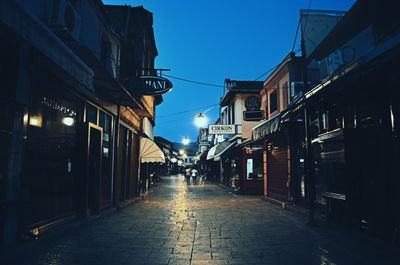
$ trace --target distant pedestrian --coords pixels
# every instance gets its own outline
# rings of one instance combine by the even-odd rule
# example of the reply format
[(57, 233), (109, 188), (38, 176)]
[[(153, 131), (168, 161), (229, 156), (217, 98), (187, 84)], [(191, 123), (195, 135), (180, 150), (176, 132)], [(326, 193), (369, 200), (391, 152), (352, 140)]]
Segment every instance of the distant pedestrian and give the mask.
[(187, 185), (190, 185), (191, 169), (190, 168), (186, 168), (185, 171), (185, 176), (187, 183)]
[(198, 172), (194, 167), (191, 172), (192, 172), (193, 184), (197, 184), (197, 180)]

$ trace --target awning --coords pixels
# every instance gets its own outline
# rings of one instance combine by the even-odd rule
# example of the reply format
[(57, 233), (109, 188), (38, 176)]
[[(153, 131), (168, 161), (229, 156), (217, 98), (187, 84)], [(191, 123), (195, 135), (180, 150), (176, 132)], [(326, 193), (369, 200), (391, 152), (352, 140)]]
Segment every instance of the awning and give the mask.
[(211, 148), (208, 152), (207, 155), (207, 160), (215, 159), (214, 160), (214, 161), (218, 161), (220, 159), (220, 155), (222, 154), (235, 144), (237, 142), (234, 142), (232, 143), (227, 140), (224, 141), (212, 147)]
[(208, 152), (206, 151), (204, 151), (200, 153), (195, 156), (192, 160), (195, 164), (203, 158), (207, 156), (208, 154)]
[(271, 118), (257, 126), (252, 129), (252, 139), (254, 140), (258, 140), (277, 132), (281, 129), (281, 113), (280, 113), (275, 116)]
[(139, 158), (141, 163), (152, 162), (156, 162), (165, 163), (165, 158), (164, 154), (160, 148), (150, 139), (145, 137), (141, 137), (140, 140), (140, 153)]
[(200, 160), (200, 156), (203, 154), (201, 153), (199, 154), (198, 154), (192, 159), (194, 163), (195, 163)]
[(217, 146), (218, 145), (214, 145), (214, 146), (210, 148), (207, 154), (207, 158), (205, 159), (210, 160), (214, 158), (212, 157), (214, 157)]
[[(235, 141), (231, 143), (230, 143), (227, 141), (223, 142), (223, 143), (227, 142), (229, 143), (226, 147), (226, 144), (220, 146), (219, 144), (217, 148), (216, 149), (216, 153), (214, 157), (214, 160), (219, 160), (220, 157), (225, 153), (236, 145), (236, 141)], [(224, 148), (221, 150), (219, 149)]]

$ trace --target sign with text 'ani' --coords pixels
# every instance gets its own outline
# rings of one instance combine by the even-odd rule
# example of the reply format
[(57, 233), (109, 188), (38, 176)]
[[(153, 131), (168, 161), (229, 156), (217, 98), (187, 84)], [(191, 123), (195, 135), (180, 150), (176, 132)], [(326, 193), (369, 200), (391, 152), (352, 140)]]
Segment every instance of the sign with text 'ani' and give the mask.
[(173, 85), (171, 81), (165, 78), (157, 76), (142, 76), (138, 77), (135, 77), (125, 80), (124, 84), (130, 92), (136, 92), (142, 95), (159, 95), (167, 93), (172, 89)]
[(235, 134), (235, 125), (209, 125), (209, 134)]

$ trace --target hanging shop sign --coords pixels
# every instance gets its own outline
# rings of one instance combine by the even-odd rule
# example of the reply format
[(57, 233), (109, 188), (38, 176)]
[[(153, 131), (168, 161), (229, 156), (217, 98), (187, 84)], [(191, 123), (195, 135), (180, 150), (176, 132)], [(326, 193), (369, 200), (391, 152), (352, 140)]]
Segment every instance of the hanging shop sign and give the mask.
[(172, 89), (173, 85), (171, 81), (163, 77), (155, 76), (141, 76), (139, 77), (135, 77), (127, 79), (124, 83), (124, 85), (130, 92), (134, 92), (143, 95), (159, 95), (167, 93)]
[(209, 125), (209, 134), (235, 134), (235, 125)]

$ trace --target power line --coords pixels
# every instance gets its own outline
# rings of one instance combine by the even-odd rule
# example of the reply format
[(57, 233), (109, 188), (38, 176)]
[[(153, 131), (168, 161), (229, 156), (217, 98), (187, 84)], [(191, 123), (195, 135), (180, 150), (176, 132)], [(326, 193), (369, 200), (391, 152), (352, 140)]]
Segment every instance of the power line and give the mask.
[(309, 13), (311, 5), (311, 0), (309, 2), (309, 3), (307, 11), (307, 14), (305, 19), (304, 32), (306, 29), (306, 25), (307, 27)]
[(187, 79), (179, 78), (181, 77), (176, 77), (169, 75), (163, 74), (163, 76), (164, 76), (172, 78), (183, 81), (197, 84), (208, 86), (220, 87), (224, 87), (223, 85), (219, 85), (207, 83), (195, 81)]
[(277, 65), (272, 68), (268, 70), (264, 73), (254, 80), (255, 81), (256, 81), (268, 73), (276, 69), (280, 64)]
[(295, 47), (296, 42), (299, 29), (300, 23), (301, 23), (301, 19), (299, 17), (299, 19), (296, 32), (294, 41), (293, 46), (291, 52), (293, 52)]
[(214, 105), (209, 105), (205, 106), (192, 109), (182, 111), (169, 114), (161, 115), (162, 116), (157, 116), (157, 118), (159, 118), (168, 117), (173, 115), (185, 113), (189, 112), (193, 112), (198, 110), (202, 110), (203, 109), (212, 107), (216, 105), (217, 104), (212, 104)]
[(188, 120), (192, 117), (185, 117), (176, 119), (171, 120), (167, 120), (159, 121), (157, 122), (156, 120), (156, 124), (160, 124), (171, 123), (176, 121), (187, 120)]

